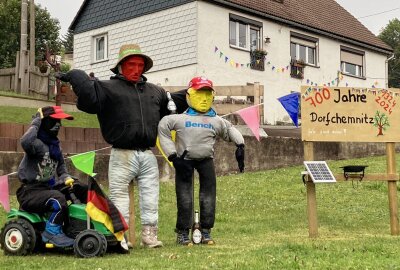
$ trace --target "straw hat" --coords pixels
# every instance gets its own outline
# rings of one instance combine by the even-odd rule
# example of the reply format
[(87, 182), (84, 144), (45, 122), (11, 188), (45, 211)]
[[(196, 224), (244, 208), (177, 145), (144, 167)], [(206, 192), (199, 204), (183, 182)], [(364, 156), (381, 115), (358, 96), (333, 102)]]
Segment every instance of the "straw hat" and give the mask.
[(118, 61), (117, 63), (111, 70), (113, 73), (118, 74), (118, 67), (124, 59), (130, 56), (139, 56), (143, 58), (145, 63), (145, 67), (144, 68), (143, 73), (147, 72), (153, 66), (153, 62), (151, 58), (148, 56), (142, 53), (140, 46), (136, 44), (129, 44), (125, 45), (122, 45), (120, 49), (118, 57)]

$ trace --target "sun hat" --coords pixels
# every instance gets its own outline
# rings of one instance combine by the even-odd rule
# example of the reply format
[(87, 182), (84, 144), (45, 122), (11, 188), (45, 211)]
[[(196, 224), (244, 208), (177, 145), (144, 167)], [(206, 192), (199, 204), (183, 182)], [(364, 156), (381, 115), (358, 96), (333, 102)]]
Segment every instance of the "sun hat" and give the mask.
[(145, 64), (143, 72), (144, 73), (151, 69), (153, 65), (153, 63), (152, 59), (148, 56), (142, 53), (140, 46), (136, 44), (127, 44), (121, 46), (118, 56), (118, 59), (117, 64), (110, 70), (114, 73), (117, 74), (119, 73), (118, 68), (122, 61), (126, 59), (127, 57), (132, 56), (139, 56), (143, 58), (145, 63)]
[(73, 120), (74, 118), (73, 116), (65, 113), (60, 106), (46, 106), (48, 107), (43, 107), (39, 109), (39, 113), (40, 111), (43, 117), (50, 117), (56, 119), (62, 119)]
[(213, 82), (210, 80), (203, 76), (199, 77), (194, 77), (189, 83), (188, 87), (193, 89), (198, 90), (202, 88), (208, 88), (214, 90), (213, 87)]

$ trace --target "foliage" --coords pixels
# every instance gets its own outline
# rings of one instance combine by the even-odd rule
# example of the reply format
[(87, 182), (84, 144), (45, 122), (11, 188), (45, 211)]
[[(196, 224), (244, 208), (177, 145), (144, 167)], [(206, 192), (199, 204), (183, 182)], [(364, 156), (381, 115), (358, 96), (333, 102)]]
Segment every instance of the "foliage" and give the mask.
[(68, 30), (67, 34), (63, 36), (61, 40), (62, 42), (63, 48), (64, 46), (65, 53), (72, 53), (73, 51), (73, 31), (69, 29)]
[(268, 52), (262, 49), (256, 49), (252, 51), (251, 50), (252, 55), (253, 55), (258, 58), (262, 58), (268, 54)]
[(71, 68), (71, 65), (68, 63), (61, 63), (60, 68), (60, 72), (64, 72), (64, 73), (68, 72)]
[[(21, 4), (21, 0), (7, 0), (0, 2), (0, 20), (1, 24), (0, 33), (0, 68), (7, 68), (15, 66), (16, 58), (16, 53), (20, 47), (20, 36)], [(42, 9), (40, 5), (36, 5), (35, 36), (36, 34), (36, 57), (41, 60), (44, 54), (45, 46), (46, 42), (48, 45), (50, 50), (54, 52), (60, 52), (61, 44), (58, 38), (59, 35), (60, 25), (58, 20), (51, 17), (47, 9)]]
[[(390, 235), (390, 224), (387, 196), (387, 182), (366, 182), (354, 183), (354, 187), (350, 181), (333, 184), (316, 184), (317, 197), (319, 236), (316, 240), (308, 237), (306, 189), (301, 180), (300, 172), (304, 169), (303, 165), (278, 169), (217, 177), (217, 203), (216, 222), (212, 233), (216, 242), (215, 246), (199, 246), (185, 247), (176, 245), (174, 229), (176, 214), (175, 186), (173, 181), (160, 183), (159, 238), (164, 243), (164, 247), (157, 249), (147, 249), (140, 247), (138, 243), (130, 253), (125, 255), (106, 253), (104, 257), (77, 260), (72, 251), (63, 252), (52, 250), (25, 257), (6, 257), (0, 252), (1, 269), (52, 269), (56, 270), (65, 269), (93, 270), (100, 269), (280, 269), (399, 269), (400, 261), (400, 247), (398, 237)], [(361, 164), (369, 166), (366, 172), (382, 172), (386, 170), (385, 157), (370, 157), (355, 160), (328, 161), (330, 168), (337, 173), (343, 172), (339, 167), (350, 164)], [(137, 187), (135, 188), (136, 230), (137, 242), (140, 241), (140, 223)], [(0, 228), (5, 222), (5, 212), (0, 208)], [(17, 206), (16, 197), (12, 195), (12, 208)], [(195, 193), (197, 198), (198, 190), (197, 178)]]
[(394, 52), (394, 58), (388, 62), (389, 76), (389, 87), (400, 88), (400, 20), (396, 18), (389, 21), (388, 25), (385, 27), (379, 35), (380, 39), (393, 48)]

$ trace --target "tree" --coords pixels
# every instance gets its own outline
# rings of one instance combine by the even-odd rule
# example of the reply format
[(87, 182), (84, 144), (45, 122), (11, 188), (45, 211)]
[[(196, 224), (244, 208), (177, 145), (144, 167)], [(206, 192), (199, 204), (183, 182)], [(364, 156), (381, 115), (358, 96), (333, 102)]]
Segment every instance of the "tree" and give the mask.
[(378, 132), (377, 136), (383, 135), (383, 131), (386, 131), (389, 126), (390, 128), (389, 120), (385, 113), (382, 113), (378, 111), (377, 110), (374, 117), (374, 121), (373, 126), (378, 128)]
[[(1, 0), (0, 5), (0, 68), (5, 68), (14, 67), (16, 62), (16, 54), (20, 47), (20, 31), (21, 9), (21, 0)], [(53, 52), (59, 52), (61, 48), (61, 43), (58, 37), (59, 37), (60, 25), (58, 20), (51, 17), (47, 9), (42, 9), (40, 5), (35, 5), (36, 15), (35, 25), (36, 43), (36, 47), (35, 45), (37, 59), (42, 59), (45, 49), (45, 44), (49, 44), (49, 49)]]
[(389, 87), (400, 88), (400, 20), (396, 18), (389, 21), (388, 25), (381, 32), (378, 37), (387, 44), (391, 46), (394, 50), (394, 58), (390, 60), (388, 64), (389, 82)]
[(65, 53), (72, 53), (73, 51), (73, 31), (69, 29), (66, 35), (62, 37), (62, 44), (65, 50)]

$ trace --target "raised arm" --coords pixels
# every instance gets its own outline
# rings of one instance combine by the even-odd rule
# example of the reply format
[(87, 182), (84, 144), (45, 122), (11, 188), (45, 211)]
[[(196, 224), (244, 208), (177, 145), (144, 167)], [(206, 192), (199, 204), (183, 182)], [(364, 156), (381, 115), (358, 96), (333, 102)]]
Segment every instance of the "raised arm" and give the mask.
[(65, 82), (69, 82), (72, 86), (74, 93), (78, 96), (77, 104), (77, 108), (83, 111), (88, 113), (95, 114), (101, 111), (101, 105), (104, 101), (104, 97), (102, 93), (100, 83), (96, 80), (90, 80), (89, 76), (83, 71), (78, 69), (74, 69), (66, 73), (57, 73), (56, 77)]
[(32, 120), (31, 125), (21, 138), (20, 140), (22, 149), (29, 155), (36, 155), (37, 153), (37, 149), (41, 149), (43, 143), (37, 139), (37, 136), (38, 132), (41, 122), (41, 117), (39, 113), (38, 112)]

